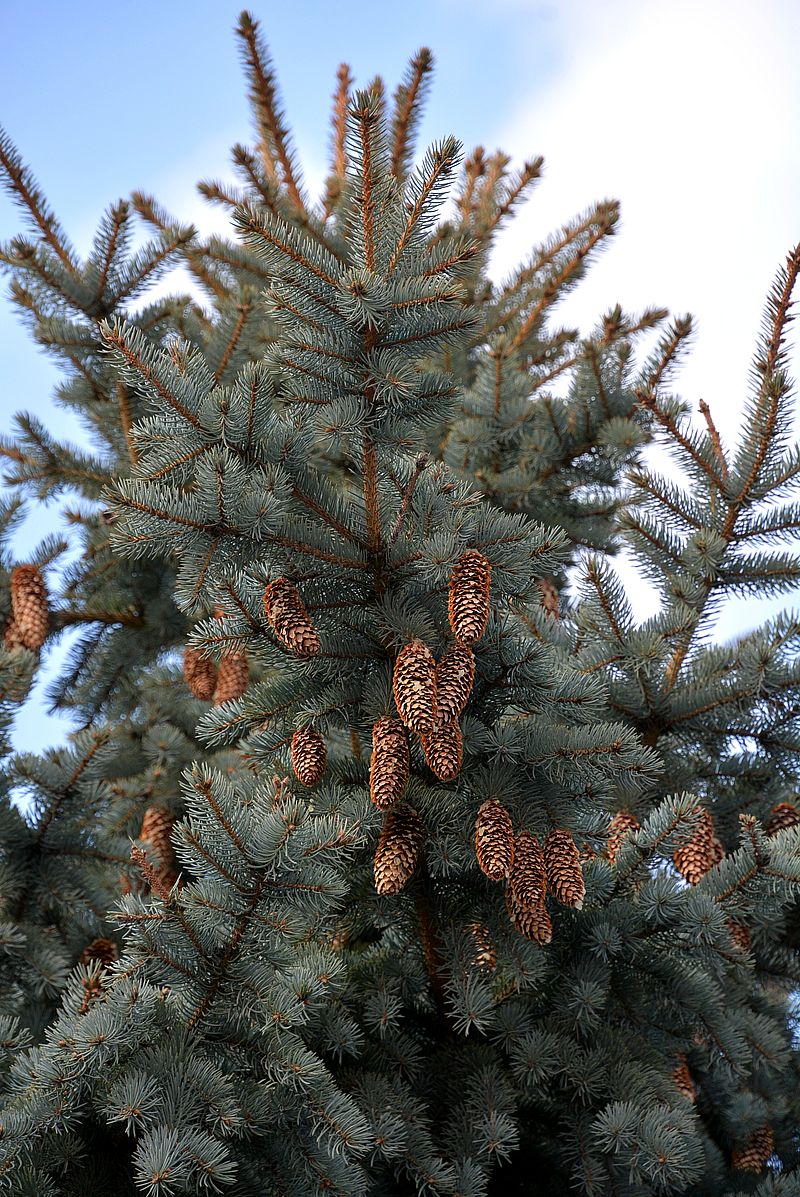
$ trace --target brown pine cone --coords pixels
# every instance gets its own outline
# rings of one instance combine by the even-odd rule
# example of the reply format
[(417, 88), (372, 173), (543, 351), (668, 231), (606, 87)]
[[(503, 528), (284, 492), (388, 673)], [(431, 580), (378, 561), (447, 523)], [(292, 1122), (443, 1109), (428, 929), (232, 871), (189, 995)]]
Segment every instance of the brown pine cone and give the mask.
[(537, 580), (536, 584), (541, 596), (541, 604), (544, 610), (556, 620), (560, 620), (560, 605), (559, 594), (551, 579), (547, 578), (542, 578)]
[(188, 687), (194, 696), (203, 701), (209, 701), (214, 693), (217, 680), (217, 668), (215, 663), (203, 655), (199, 649), (192, 647), (187, 647), (184, 652), (183, 663), (183, 674)]
[(459, 644), (454, 644), (445, 653), (436, 666), (436, 690), (437, 720), (442, 725), (449, 723), (460, 716), (466, 705), (474, 682), (475, 672), (475, 659), (471, 649)]
[(3, 645), (5, 649), (10, 651), (20, 647), (24, 647), (22, 635), (12, 615), (6, 622), (3, 633)]
[(622, 810), (614, 815), (609, 825), (607, 843), (607, 853), (610, 864), (614, 864), (625, 837), (630, 832), (638, 830), (640, 826), (635, 816), (630, 811)]
[(79, 964), (86, 965), (98, 960), (104, 968), (115, 962), (118, 957), (118, 949), (115, 942), (106, 938), (97, 938), (84, 947), (79, 958)]
[(295, 730), (291, 743), (291, 753), (292, 763), (296, 776), (305, 787), (314, 786), (323, 776), (327, 761), (327, 752), (324, 739), (320, 733), (311, 727)]
[(536, 906), (530, 909), (523, 909), (516, 903), (512, 889), (508, 885), (505, 892), (506, 907), (511, 922), (515, 929), (526, 938), (543, 946), (551, 942), (552, 936), (552, 924), (544, 899)]
[(466, 550), (453, 569), (449, 583), (448, 612), (451, 627), (457, 639), (464, 645), (470, 647), (476, 643), (485, 632), (489, 616), (489, 603), (492, 568), (487, 558), (476, 550)]
[(374, 877), (376, 891), (382, 895), (393, 895), (400, 892), (414, 873), (420, 857), (423, 841), (423, 827), (419, 816), (413, 808), (400, 803), (385, 816), (374, 859)]
[(695, 1087), (691, 1075), (685, 1055), (681, 1053), (678, 1058), (678, 1062), (672, 1072), (672, 1078), (675, 1085), (678, 1090), (684, 1098), (694, 1104), (697, 1096)]
[(145, 845), (147, 850), (147, 858), (164, 889), (171, 889), (177, 879), (177, 872), (175, 856), (171, 840), (171, 834), (174, 823), (171, 813), (162, 805), (152, 805), (145, 810), (139, 838)]
[(750, 929), (745, 923), (729, 917), (726, 921), (726, 926), (730, 937), (735, 946), (743, 953), (748, 953), (750, 951), (752, 940)]
[(756, 1172), (761, 1172), (774, 1152), (774, 1136), (770, 1126), (765, 1125), (754, 1132), (745, 1145), (733, 1149), (731, 1160), (733, 1168), (737, 1170)]
[(266, 588), (263, 600), (266, 616), (277, 638), (290, 652), (302, 657), (309, 657), (318, 654), (321, 647), (319, 637), (309, 616), (296, 586), (288, 578), (280, 577), (270, 583)]
[(400, 721), (387, 716), (376, 720), (372, 734), (372, 752), (370, 766), (370, 792), (372, 800), (379, 809), (386, 810), (400, 798), (406, 786), (410, 772), (410, 756), (406, 729)]
[(543, 848), (548, 889), (561, 904), (578, 909), (582, 908), (585, 892), (585, 886), (579, 854), (570, 832), (562, 829), (557, 829), (550, 832), (546, 837)]
[(545, 893), (545, 866), (542, 851), (537, 837), (526, 831), (520, 831), (515, 838), (513, 859), (509, 876), (509, 885), (514, 905), (519, 911), (532, 912), (538, 909), (544, 901)]
[(485, 875), (492, 880), (500, 881), (509, 875), (513, 860), (514, 840), (511, 818), (506, 808), (497, 799), (490, 799), (482, 804), (477, 813), (475, 829), (475, 847), (478, 864)]
[(697, 884), (713, 865), (719, 861), (723, 852), (721, 845), (716, 839), (712, 817), (709, 811), (702, 809), (696, 828), (686, 843), (676, 850), (673, 860), (678, 872), (692, 885)]
[(782, 802), (773, 806), (765, 829), (766, 835), (771, 836), (779, 832), (793, 827), (800, 823), (800, 812), (795, 805), (787, 802)]
[(240, 698), (246, 690), (249, 680), (249, 668), (246, 654), (242, 652), (237, 652), (223, 658), (220, 664), (212, 700), (214, 706), (221, 706), (226, 702)]
[(423, 748), (428, 765), (440, 780), (447, 782), (453, 780), (459, 773), (462, 765), (463, 749), (461, 730), (457, 719), (448, 724), (435, 728), (429, 735), (421, 737)]
[(416, 640), (406, 645), (398, 655), (395, 663), (393, 679), (393, 691), (398, 713), (406, 726), (420, 735), (428, 735), (436, 725), (436, 665), (432, 652), (424, 642)]
[(488, 971), (494, 971), (497, 964), (497, 953), (488, 930), (485, 925), (479, 922), (469, 923), (467, 928), (475, 945), (475, 952), (471, 963), (476, 967)]
[(14, 628), (12, 635), (20, 645), (33, 652), (38, 652), (44, 643), (49, 630), (50, 616), (46, 586), (40, 570), (35, 565), (19, 565), (12, 570), (10, 583), (12, 612)]

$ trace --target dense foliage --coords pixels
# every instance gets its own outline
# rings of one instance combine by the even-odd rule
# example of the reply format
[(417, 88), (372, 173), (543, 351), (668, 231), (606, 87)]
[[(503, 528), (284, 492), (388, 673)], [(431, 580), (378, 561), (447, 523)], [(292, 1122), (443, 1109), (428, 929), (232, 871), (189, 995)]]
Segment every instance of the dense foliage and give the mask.
[[(699, 421), (668, 387), (692, 326), (657, 309), (633, 317), (615, 307), (586, 338), (554, 321), (557, 307), (616, 229), (617, 205), (606, 201), (566, 224), (499, 285), (487, 273), (494, 237), (540, 177), (540, 158), (512, 172), (507, 156), (442, 141), (416, 161), (415, 137), (433, 60), (420, 50), (390, 102), (380, 79), (358, 92), (343, 65), (334, 94), (331, 171), (321, 201), (309, 200), (256, 21), (243, 13), (237, 30), (249, 83), (258, 147), (232, 150), (240, 187), (202, 182), (203, 195), (230, 211), (231, 237), (204, 240), (140, 193), (109, 208), (86, 261), (78, 257), (9, 138), (0, 138), (1, 172), (32, 230), (1, 247), (14, 303), (65, 371), (58, 398), (86, 422), (86, 446), (63, 445), (31, 414), (2, 448), (13, 499), (3, 511), (6, 546), (23, 498), (71, 497), (64, 538), (0, 563), (1, 677), (3, 727), (0, 1000), (3, 1050), (0, 1179), (12, 1194), (382, 1194), (720, 1195), (798, 1193), (798, 1064), (791, 999), (800, 975), (799, 621), (785, 614), (723, 646), (709, 641), (708, 624), (726, 595), (780, 593), (800, 578), (792, 539), (800, 521), (786, 339), (800, 250), (791, 252), (769, 298), (740, 443), (726, 450), (704, 404)], [(49, 638), (75, 636), (68, 667), (51, 682), (51, 703), (73, 712), (82, 730), (43, 756), (10, 754), (6, 734)], [(659, 614), (637, 624), (612, 559), (623, 544), (660, 595)], [(147, 286), (178, 263), (192, 272), (196, 294), (144, 301)], [(676, 468), (663, 476), (641, 452), (649, 442), (667, 446)], [(134, 214), (151, 227), (151, 241), (135, 249)]]

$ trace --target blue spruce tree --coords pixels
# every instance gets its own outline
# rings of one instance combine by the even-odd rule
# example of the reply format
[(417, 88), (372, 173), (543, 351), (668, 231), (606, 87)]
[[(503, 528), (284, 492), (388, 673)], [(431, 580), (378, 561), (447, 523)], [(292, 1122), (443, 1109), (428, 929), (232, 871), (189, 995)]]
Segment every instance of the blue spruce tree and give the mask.
[[(614, 308), (587, 338), (552, 323), (553, 311), (615, 229), (617, 206), (607, 201), (566, 225), (499, 287), (486, 274), (494, 235), (538, 178), (540, 159), (511, 174), (505, 154), (462, 156), (450, 138), (417, 159), (414, 136), (433, 65), (428, 50), (416, 54), (390, 105), (381, 79), (355, 93), (346, 66), (336, 76), (331, 173), (319, 204), (308, 198), (258, 24), (245, 12), (238, 25), (259, 143), (233, 149), (242, 189), (204, 182), (203, 194), (230, 209), (233, 235), (204, 242), (141, 193), (109, 209), (89, 258), (81, 263), (9, 139), (0, 140), (2, 171), (34, 231), (2, 247), (16, 305), (66, 370), (59, 398), (86, 419), (92, 442), (81, 451), (57, 443), (32, 415), (3, 448), (10, 485), (41, 499), (69, 491), (68, 540), (43, 542), (24, 562), (0, 559), (3, 901), (0, 1179), (18, 1195), (187, 1194), (489, 1197), (574, 1191), (592, 1196), (798, 1194), (798, 1065), (792, 1005), (799, 974), (798, 621), (787, 614), (724, 646), (708, 642), (707, 623), (726, 594), (769, 594), (797, 584), (795, 477), (786, 340), (800, 251), (791, 253), (770, 295), (741, 442), (726, 449), (706, 407), (701, 425), (667, 388), (692, 326), (657, 309), (632, 317)], [(49, 638), (82, 629), (50, 699), (81, 722), (67, 745), (40, 756), (10, 754), (7, 728)], [(660, 614), (637, 625), (611, 559), (623, 543), (661, 594)], [(185, 264), (204, 294), (133, 304), (160, 270)], [(670, 448), (681, 471), (665, 478), (642, 460), (641, 447), (656, 440)], [(154, 241), (131, 253), (133, 211), (154, 228)], [(639, 337), (660, 327), (660, 342), (641, 367), (635, 363)], [(6, 546), (20, 508), (5, 507), (0, 534)], [(58, 566), (67, 542), (84, 550), (70, 566)]]

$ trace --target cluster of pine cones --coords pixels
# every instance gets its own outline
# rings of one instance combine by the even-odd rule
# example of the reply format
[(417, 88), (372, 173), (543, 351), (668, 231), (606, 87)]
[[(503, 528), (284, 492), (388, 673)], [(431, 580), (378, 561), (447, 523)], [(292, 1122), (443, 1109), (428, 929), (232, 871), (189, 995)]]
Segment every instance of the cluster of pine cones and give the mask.
[(370, 770), (370, 793), (375, 806), (387, 812), (374, 858), (375, 888), (381, 896), (401, 892), (417, 867), (423, 846), (422, 820), (412, 807), (399, 802), (410, 775), (409, 731), (417, 735), (430, 769), (441, 781), (453, 781), (462, 765), (463, 745), (459, 720), (471, 693), (475, 675), (473, 647), (486, 631), (490, 612), (491, 563), (477, 550), (466, 550), (453, 569), (448, 587), (448, 614), (455, 641), (437, 663), (429, 646), (419, 639), (411, 641), (397, 655), (393, 676), (393, 695), (399, 718), (384, 715), (373, 725)]
[(585, 894), (585, 886), (579, 854), (570, 831), (563, 829), (550, 830), (541, 846), (537, 837), (524, 829), (514, 834), (510, 813), (498, 799), (490, 799), (481, 805), (476, 818), (475, 847), (478, 863), (484, 874), (492, 880), (505, 882), (506, 908), (512, 924), (523, 936), (540, 944), (548, 944), (552, 937), (552, 924), (546, 902), (548, 892), (562, 905), (580, 910)]
[(11, 615), (6, 623), (3, 634), (3, 645), (8, 651), (20, 647), (36, 653), (40, 651), (48, 634), (50, 625), (50, 613), (46, 586), (40, 568), (26, 564), (15, 567), (12, 571), (10, 581)]
[[(240, 698), (245, 691), (249, 681), (249, 668), (246, 655), (242, 652), (235, 652), (224, 657), (218, 668), (215, 662), (205, 656), (199, 649), (188, 647), (184, 650), (183, 667), (184, 678), (191, 693), (201, 701), (210, 702), (215, 706), (221, 706), (226, 702)], [(223, 618), (222, 608), (216, 607), (215, 616), (218, 620)]]

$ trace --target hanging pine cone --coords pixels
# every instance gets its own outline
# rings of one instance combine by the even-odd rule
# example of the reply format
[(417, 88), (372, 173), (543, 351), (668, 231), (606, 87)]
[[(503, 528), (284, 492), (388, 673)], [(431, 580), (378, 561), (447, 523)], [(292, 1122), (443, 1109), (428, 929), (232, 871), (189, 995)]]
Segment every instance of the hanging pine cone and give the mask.
[(393, 809), (385, 816), (374, 859), (374, 877), (376, 891), (382, 895), (392, 895), (400, 892), (413, 874), (419, 861), (423, 840), (423, 827), (419, 816), (413, 808), (402, 804)]
[(199, 649), (192, 647), (187, 647), (184, 652), (183, 663), (183, 672), (188, 688), (195, 697), (203, 701), (209, 701), (214, 693), (217, 680), (217, 668), (215, 663), (203, 655)]
[(695, 1087), (691, 1075), (685, 1055), (681, 1053), (678, 1058), (678, 1062), (672, 1073), (672, 1078), (675, 1085), (678, 1090), (685, 1099), (694, 1104), (697, 1096)]
[(485, 924), (478, 922), (469, 923), (467, 928), (474, 944), (475, 950), (472, 960), (473, 966), (487, 971), (495, 971), (497, 963), (497, 952)]
[(459, 721), (455, 720), (449, 724), (435, 728), (430, 734), (421, 738), (427, 764), (440, 780), (447, 782), (453, 780), (460, 772), (463, 754), (463, 743)]
[(578, 909), (582, 908), (585, 892), (585, 886), (579, 854), (570, 832), (562, 829), (555, 829), (547, 835), (543, 847), (548, 889), (561, 904)]
[(732, 1167), (737, 1170), (753, 1172), (761, 1172), (774, 1152), (774, 1136), (770, 1126), (765, 1125), (754, 1132), (745, 1145), (732, 1149)]
[(79, 961), (80, 965), (86, 965), (98, 960), (104, 967), (108, 967), (118, 959), (118, 949), (115, 942), (106, 938), (97, 938), (82, 949)]
[(46, 586), (40, 570), (35, 565), (19, 565), (12, 570), (10, 583), (12, 612), (14, 629), (12, 635), (21, 646), (33, 652), (38, 652), (44, 643), (49, 630), (50, 616)]
[(319, 637), (308, 614), (296, 586), (287, 578), (279, 577), (266, 587), (263, 600), (266, 616), (276, 636), (289, 651), (301, 657), (309, 657), (318, 654), (321, 648)]
[(506, 808), (497, 799), (490, 799), (482, 804), (477, 813), (475, 829), (475, 850), (479, 867), (488, 878), (495, 881), (500, 881), (509, 875), (513, 860), (514, 840), (511, 818)]
[(246, 655), (242, 652), (237, 652), (223, 658), (220, 664), (212, 700), (214, 706), (220, 706), (226, 702), (240, 698), (246, 690), (249, 680), (249, 668)]
[(512, 889), (507, 885), (505, 893), (506, 907), (511, 922), (515, 929), (526, 938), (543, 946), (551, 942), (552, 936), (552, 925), (548, 911), (543, 898), (539, 904), (530, 909), (523, 909), (516, 903)]
[(172, 815), (164, 806), (152, 805), (145, 812), (139, 838), (146, 846), (148, 860), (165, 889), (171, 889), (177, 879), (176, 862), (171, 840), (171, 834), (174, 823)]
[(489, 616), (489, 602), (492, 568), (487, 558), (476, 550), (466, 550), (453, 569), (449, 583), (448, 612), (451, 627), (457, 639), (469, 648), (480, 639), (485, 631)]
[(320, 733), (311, 727), (295, 730), (291, 743), (291, 759), (296, 776), (305, 787), (314, 786), (323, 776), (327, 761), (327, 752), (324, 739)]
[(713, 865), (719, 861), (723, 852), (722, 847), (715, 835), (713, 822), (710, 812), (702, 809), (696, 828), (686, 843), (677, 849), (673, 858), (675, 866), (681, 875), (692, 885), (697, 884)]
[(752, 940), (750, 929), (745, 923), (728, 917), (726, 920), (726, 927), (733, 943), (742, 953), (746, 954), (750, 951)]
[(614, 864), (625, 837), (630, 832), (638, 830), (640, 826), (635, 816), (630, 811), (622, 810), (614, 815), (609, 825), (607, 843), (607, 853), (610, 864)]
[(23, 637), (12, 615), (6, 622), (3, 633), (3, 647), (7, 650), (11, 651), (19, 647), (24, 647)]
[(420, 735), (426, 735), (432, 731), (436, 723), (436, 665), (432, 652), (424, 642), (416, 640), (406, 645), (398, 655), (395, 663), (393, 679), (393, 691), (398, 713), (406, 726)]
[(545, 866), (542, 851), (537, 837), (526, 831), (520, 831), (514, 839), (513, 859), (509, 875), (509, 885), (514, 905), (520, 911), (532, 912), (542, 905), (545, 895)]
[(793, 827), (800, 823), (800, 812), (795, 805), (787, 802), (781, 802), (772, 807), (765, 831), (767, 836), (772, 836), (779, 832)]
[(558, 592), (551, 579), (547, 578), (542, 578), (537, 580), (536, 584), (541, 596), (541, 604), (543, 609), (556, 620), (560, 620), (560, 602)]
[(410, 756), (406, 729), (399, 720), (386, 716), (376, 720), (372, 734), (372, 752), (370, 766), (370, 792), (372, 800), (379, 809), (386, 810), (400, 798), (407, 783), (410, 772)]
[(436, 701), (438, 722), (443, 725), (451, 722), (460, 716), (468, 700), (474, 682), (475, 672), (475, 659), (471, 650), (460, 644), (454, 644), (445, 653), (436, 666)]

